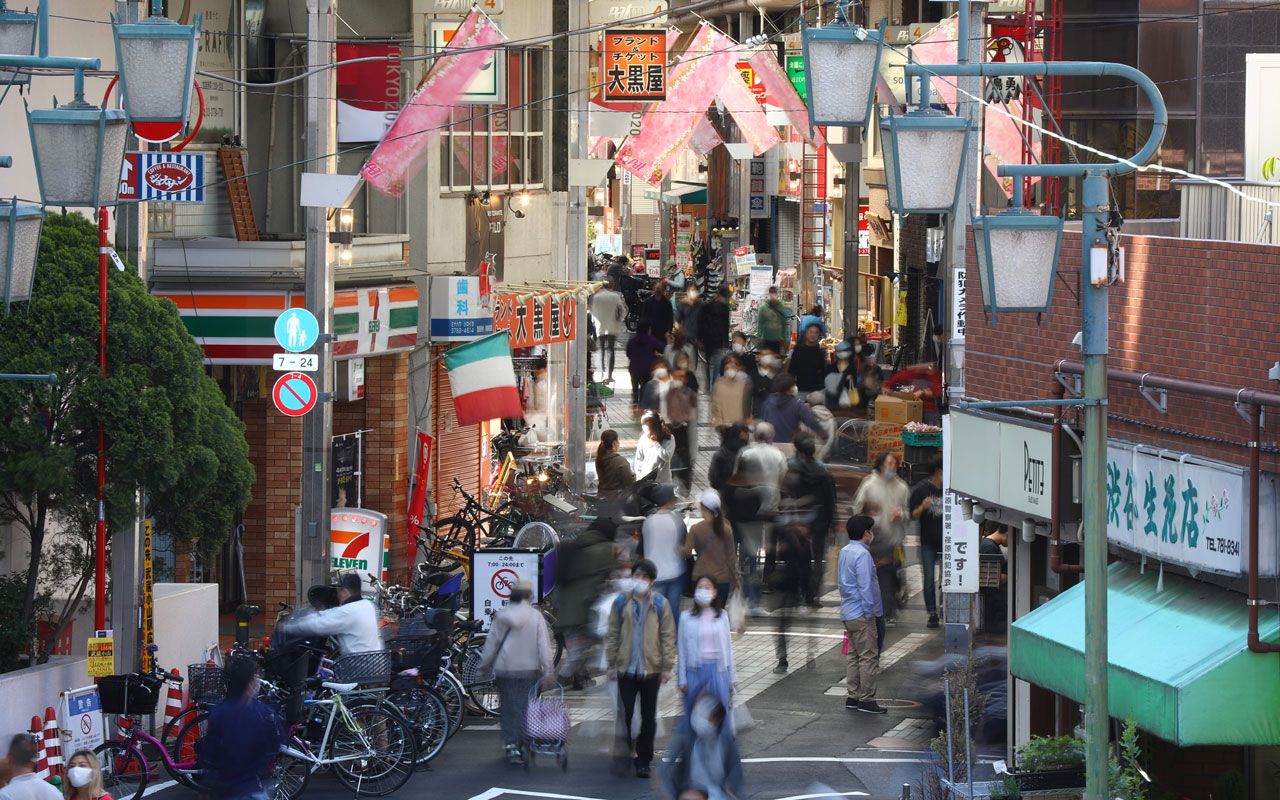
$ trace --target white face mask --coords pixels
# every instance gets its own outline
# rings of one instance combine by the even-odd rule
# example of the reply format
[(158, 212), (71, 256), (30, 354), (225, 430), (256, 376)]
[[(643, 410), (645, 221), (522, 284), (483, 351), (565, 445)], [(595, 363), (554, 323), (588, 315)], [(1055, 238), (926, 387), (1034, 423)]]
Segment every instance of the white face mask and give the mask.
[(714, 590), (703, 588), (695, 589), (694, 598), (697, 605), (704, 608), (710, 607), (714, 599)]
[(633, 593), (639, 596), (644, 596), (648, 594), (652, 586), (652, 582), (643, 578), (638, 579), (634, 579), (634, 584)]
[(674, 388), (678, 388), (683, 387), (684, 383), (683, 381), (675, 380), (676, 381), (672, 381), (672, 385)]
[(882, 469), (883, 476), (887, 479), (895, 477), (897, 471), (887, 466)]
[(789, 389), (789, 394), (792, 396), (797, 396), (799, 392), (798, 387), (791, 387), (790, 391)]
[(70, 767), (67, 771), (67, 776), (70, 783), (74, 788), (80, 788), (89, 784), (92, 778), (93, 772), (91, 768), (80, 766)]
[(727, 369), (724, 373), (724, 377), (729, 378), (735, 378), (740, 373), (734, 369)]
[(619, 592), (624, 594), (633, 591), (635, 584), (635, 580), (629, 577), (615, 579), (614, 583), (615, 589)]
[(667, 369), (663, 368), (657, 368), (653, 373), (653, 377), (658, 380), (665, 380), (669, 374)]
[(740, 353), (745, 351), (745, 345), (738, 343), (734, 343), (732, 346), (732, 350), (735, 352)]

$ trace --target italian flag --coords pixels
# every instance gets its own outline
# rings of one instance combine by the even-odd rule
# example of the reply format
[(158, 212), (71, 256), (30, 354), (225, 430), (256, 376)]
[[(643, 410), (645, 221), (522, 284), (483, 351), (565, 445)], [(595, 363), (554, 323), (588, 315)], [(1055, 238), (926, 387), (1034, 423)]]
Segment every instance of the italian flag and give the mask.
[(523, 414), (513, 366), (508, 334), (505, 330), (454, 348), (443, 354), (451, 386), (456, 417), (458, 425), (469, 425), (492, 419), (518, 417)]

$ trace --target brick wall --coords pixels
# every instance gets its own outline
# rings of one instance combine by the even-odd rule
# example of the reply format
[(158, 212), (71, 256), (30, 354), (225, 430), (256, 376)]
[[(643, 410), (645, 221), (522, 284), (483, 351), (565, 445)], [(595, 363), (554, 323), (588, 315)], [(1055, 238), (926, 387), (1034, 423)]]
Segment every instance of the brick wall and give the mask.
[[(1210, 383), (1275, 390), (1266, 377), (1268, 368), (1280, 357), (1280, 318), (1275, 299), (1280, 296), (1280, 247), (1244, 243), (1188, 240), (1146, 236), (1123, 236), (1126, 253), (1126, 282), (1112, 287), (1110, 294), (1110, 367)], [(1038, 327), (1034, 315), (1001, 314), (994, 327), (984, 316), (972, 236), (968, 251), (968, 323), (966, 343), (966, 391), (971, 397), (989, 400), (1051, 397), (1054, 386), (1053, 365), (1058, 359), (1081, 360), (1080, 350), (1070, 342), (1081, 326), (1077, 296), (1080, 273), (1080, 234), (1068, 231), (1063, 240), (1051, 315)], [(1111, 437), (1163, 446), (1239, 464), (1247, 464), (1248, 452), (1242, 447), (1190, 438), (1129, 423), (1125, 419), (1240, 443), (1248, 439), (1248, 426), (1231, 404), (1170, 393), (1167, 415), (1158, 414), (1131, 386), (1112, 383), (1110, 395)], [(1280, 471), (1280, 459), (1264, 454), (1264, 469)]]

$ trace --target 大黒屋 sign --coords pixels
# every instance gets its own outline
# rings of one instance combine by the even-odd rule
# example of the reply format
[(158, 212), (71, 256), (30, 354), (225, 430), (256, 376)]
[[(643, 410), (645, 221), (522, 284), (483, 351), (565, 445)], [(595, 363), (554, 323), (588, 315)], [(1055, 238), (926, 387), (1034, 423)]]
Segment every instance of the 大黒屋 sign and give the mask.
[(602, 48), (602, 95), (605, 102), (663, 101), (666, 97), (666, 32), (659, 29), (614, 29), (605, 31)]
[(493, 328), (495, 332), (505, 330), (510, 333), (510, 346), (514, 349), (573, 340), (576, 335), (577, 296), (570, 294), (548, 294), (534, 295), (522, 300), (515, 293), (500, 293), (495, 304)]

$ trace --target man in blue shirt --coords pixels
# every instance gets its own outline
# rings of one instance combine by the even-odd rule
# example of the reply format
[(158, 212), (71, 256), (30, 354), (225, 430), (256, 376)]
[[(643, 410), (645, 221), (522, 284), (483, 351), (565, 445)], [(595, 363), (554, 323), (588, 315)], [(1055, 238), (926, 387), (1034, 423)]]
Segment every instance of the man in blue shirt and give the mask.
[(883, 612), (874, 560), (868, 548), (874, 536), (874, 519), (865, 515), (852, 516), (846, 525), (850, 541), (839, 553), (837, 578), (841, 601), (841, 618), (848, 636), (846, 709), (878, 714), (885, 714), (887, 709), (875, 701), (876, 683), (879, 667), (879, 649), (876, 620)]
[(256, 699), (258, 681), (256, 664), (248, 658), (234, 657), (229, 659), (224, 670), (227, 692), (226, 699), (209, 713), (206, 736), (198, 743), (198, 764), (203, 774), (203, 781), (210, 796), (219, 800), (266, 800), (272, 769), (285, 738), (283, 723), (275, 711)]

